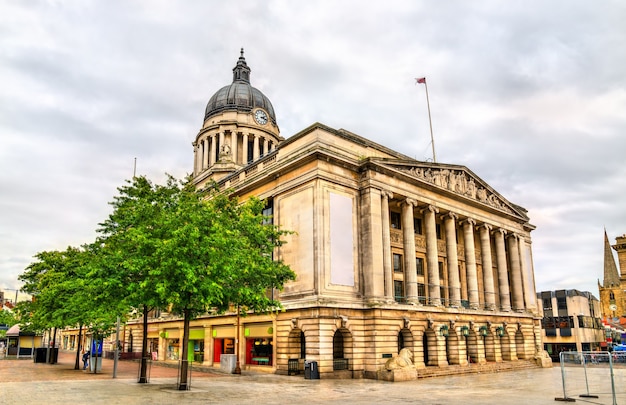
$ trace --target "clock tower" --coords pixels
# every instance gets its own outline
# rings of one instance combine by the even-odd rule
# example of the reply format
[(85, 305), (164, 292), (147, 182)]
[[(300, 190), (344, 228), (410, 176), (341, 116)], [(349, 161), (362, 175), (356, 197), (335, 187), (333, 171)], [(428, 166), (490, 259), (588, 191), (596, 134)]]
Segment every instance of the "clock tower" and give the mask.
[(233, 71), (232, 83), (219, 89), (209, 100), (206, 107), (203, 124), (192, 144), (194, 149), (194, 161), (193, 176), (195, 185), (200, 188), (211, 181), (218, 181), (232, 175), (253, 162), (267, 158), (274, 154), (278, 145), (282, 141), (273, 106), (268, 97), (251, 85), (250, 77), (251, 71), (246, 62), (243, 47)]

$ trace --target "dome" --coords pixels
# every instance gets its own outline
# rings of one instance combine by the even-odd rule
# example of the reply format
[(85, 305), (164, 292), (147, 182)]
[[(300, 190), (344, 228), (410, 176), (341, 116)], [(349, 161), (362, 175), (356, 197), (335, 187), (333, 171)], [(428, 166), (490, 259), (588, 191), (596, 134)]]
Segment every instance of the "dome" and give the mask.
[(236, 65), (233, 69), (233, 80), (232, 84), (222, 87), (209, 99), (205, 112), (205, 120), (224, 111), (231, 110), (250, 112), (255, 108), (262, 108), (267, 112), (272, 122), (276, 125), (276, 119), (273, 107), (269, 99), (259, 90), (251, 86), (250, 81), (250, 69), (247, 65), (241, 48), (241, 54)]

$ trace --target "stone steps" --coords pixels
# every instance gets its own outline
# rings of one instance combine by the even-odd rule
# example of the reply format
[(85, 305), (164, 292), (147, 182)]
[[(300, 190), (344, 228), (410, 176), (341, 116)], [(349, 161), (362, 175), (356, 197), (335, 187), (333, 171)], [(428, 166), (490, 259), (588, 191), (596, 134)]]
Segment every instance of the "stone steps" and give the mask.
[(511, 371), (537, 368), (541, 368), (533, 360), (517, 360), (515, 361), (491, 362), (480, 364), (473, 363), (466, 365), (451, 365), (443, 367), (428, 367), (417, 370), (417, 378), (428, 378), (455, 375), (482, 373), (491, 373)]

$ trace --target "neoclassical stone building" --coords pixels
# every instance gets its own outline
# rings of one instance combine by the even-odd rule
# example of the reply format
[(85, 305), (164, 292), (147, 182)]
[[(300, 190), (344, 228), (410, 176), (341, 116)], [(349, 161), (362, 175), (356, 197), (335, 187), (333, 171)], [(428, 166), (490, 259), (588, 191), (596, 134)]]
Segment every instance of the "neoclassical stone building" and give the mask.
[[(238, 346), (242, 367), (288, 374), (289, 366), (302, 368), (304, 360), (317, 362), (321, 378), (379, 378), (384, 363), (403, 348), (410, 349), (417, 374), (427, 369), (492, 363), (532, 361), (542, 348), (540, 318), (537, 305), (531, 244), (532, 226), (525, 210), (506, 199), (464, 165), (421, 162), (348, 131), (316, 123), (285, 139), (280, 134), (276, 114), (269, 99), (250, 83), (250, 71), (242, 52), (233, 70), (233, 82), (219, 90), (208, 100), (203, 125), (193, 141), (193, 179), (199, 189), (213, 180), (243, 199), (253, 195), (267, 200), (266, 213), (284, 229), (295, 231), (275, 254), (294, 269), (298, 279), (287, 284), (279, 296), (285, 311), (270, 315), (253, 315), (241, 319), (239, 331), (232, 315), (203, 317), (192, 323), (190, 348), (197, 363), (218, 366), (223, 353), (233, 353)], [(150, 323), (150, 335), (155, 359), (175, 359), (183, 322), (161, 312)], [(140, 324), (127, 324), (123, 339), (127, 352), (130, 336), (135, 343), (130, 351), (140, 351)]]

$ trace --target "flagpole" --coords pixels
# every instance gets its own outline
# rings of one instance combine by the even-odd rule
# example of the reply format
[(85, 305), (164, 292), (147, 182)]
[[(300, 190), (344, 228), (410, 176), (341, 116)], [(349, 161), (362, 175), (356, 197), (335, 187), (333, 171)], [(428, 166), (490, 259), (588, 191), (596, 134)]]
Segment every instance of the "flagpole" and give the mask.
[(431, 113), (430, 109), (429, 100), (428, 89), (427, 84), (425, 76), (424, 78), (416, 79), (417, 83), (422, 83), (425, 85), (427, 104), (429, 120), (430, 131), (431, 137), (432, 152), (433, 156), (433, 162), (436, 163), (436, 159), (435, 148), (433, 132), (432, 125)]

